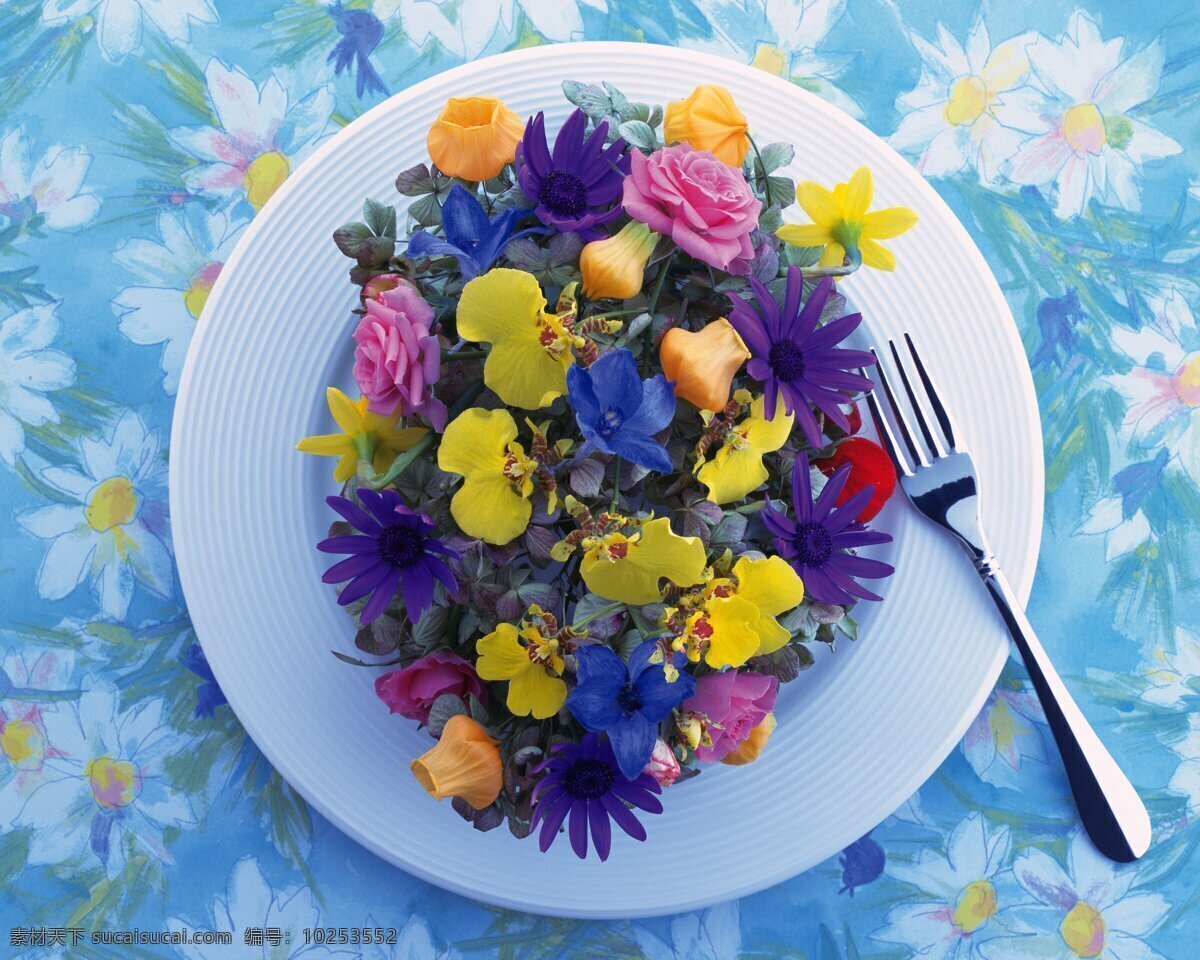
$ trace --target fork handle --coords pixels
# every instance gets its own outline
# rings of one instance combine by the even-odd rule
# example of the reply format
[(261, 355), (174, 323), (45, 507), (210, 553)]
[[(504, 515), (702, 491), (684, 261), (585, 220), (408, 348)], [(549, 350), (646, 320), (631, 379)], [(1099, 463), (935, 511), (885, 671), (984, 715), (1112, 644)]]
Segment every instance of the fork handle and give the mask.
[(1082, 822), (1094, 844), (1105, 855), (1116, 862), (1129, 862), (1140, 858), (1148, 849), (1151, 838), (1151, 827), (1148, 813), (1135, 789), (1089, 724), (1059, 676), (1024, 613), (1020, 603), (1002, 571), (989, 563), (980, 565), (981, 575), (1008, 628), (1025, 664), (1062, 758)]

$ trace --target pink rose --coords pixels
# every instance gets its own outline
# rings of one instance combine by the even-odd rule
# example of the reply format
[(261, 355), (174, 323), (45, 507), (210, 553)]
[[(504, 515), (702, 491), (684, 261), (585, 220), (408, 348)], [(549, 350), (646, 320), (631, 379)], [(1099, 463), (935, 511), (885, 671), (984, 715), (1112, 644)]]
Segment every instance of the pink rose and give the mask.
[(655, 741), (652, 753), (642, 772), (651, 775), (662, 788), (672, 785), (678, 778), (681, 772), (679, 763), (671, 747), (660, 738)]
[(387, 416), (399, 409), (402, 415), (423, 414), (439, 432), (444, 428), (447, 415), (445, 405), (432, 394), (432, 385), (439, 379), (441, 357), (439, 340), (429, 331), (435, 313), (410, 281), (399, 277), (385, 276), (373, 279), (364, 292), (363, 304), (366, 310), (353, 335), (356, 343), (354, 377), (362, 394), (368, 398), (372, 412)]
[(728, 671), (704, 675), (697, 681), (695, 693), (682, 703), (682, 710), (700, 716), (712, 741), (712, 747), (700, 746), (695, 750), (697, 758), (703, 762), (718, 762), (738, 748), (774, 708), (778, 687), (776, 678), (748, 671)]
[(668, 235), (683, 251), (716, 268), (743, 275), (749, 273), (749, 261), (755, 253), (749, 236), (757, 226), (761, 205), (739, 169), (729, 167), (707, 151), (696, 151), (684, 144), (659, 150), (647, 157), (639, 151), (632, 151), (631, 173), (624, 181), (623, 207), (628, 214), (661, 234)]
[(470, 693), (483, 702), (486, 698), (486, 693), (472, 663), (453, 653), (439, 650), (426, 655), (405, 668), (389, 672), (377, 678), (375, 684), (377, 696), (389, 707), (389, 711), (420, 722), (427, 722), (434, 701), (441, 695), (448, 694), (464, 698)]

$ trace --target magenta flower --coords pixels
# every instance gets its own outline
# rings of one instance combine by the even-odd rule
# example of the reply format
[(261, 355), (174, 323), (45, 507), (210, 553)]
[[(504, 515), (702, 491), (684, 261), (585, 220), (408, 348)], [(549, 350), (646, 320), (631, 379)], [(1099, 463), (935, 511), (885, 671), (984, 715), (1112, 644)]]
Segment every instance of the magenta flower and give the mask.
[(754, 252), (750, 237), (757, 225), (761, 206), (741, 172), (724, 164), (707, 151), (696, 151), (684, 144), (658, 150), (648, 157), (635, 149), (631, 154), (631, 171), (623, 186), (623, 206), (626, 212), (658, 233), (669, 236), (685, 252), (709, 265), (735, 274), (747, 275)]
[(482, 702), (486, 702), (486, 691), (471, 662), (447, 650), (435, 650), (402, 669), (391, 671), (376, 678), (375, 687), (377, 695), (388, 707), (389, 711), (422, 723), (428, 722), (433, 703), (441, 696), (450, 695), (466, 700), (468, 693)]
[(750, 671), (729, 671), (704, 675), (697, 681), (695, 693), (681, 704), (683, 711), (701, 716), (712, 741), (711, 746), (700, 745), (695, 752), (698, 760), (708, 763), (718, 762), (738, 748), (774, 708), (778, 687), (778, 679)]
[(376, 290), (387, 283), (392, 285), (362, 300), (366, 311), (353, 334), (357, 346), (355, 351), (354, 378), (362, 394), (367, 397), (373, 412), (387, 416), (399, 408), (403, 416), (422, 414), (439, 432), (445, 427), (447, 412), (445, 405), (433, 395), (432, 386), (440, 377), (440, 343), (431, 330), (435, 312), (410, 281), (400, 277), (380, 277), (372, 281)]

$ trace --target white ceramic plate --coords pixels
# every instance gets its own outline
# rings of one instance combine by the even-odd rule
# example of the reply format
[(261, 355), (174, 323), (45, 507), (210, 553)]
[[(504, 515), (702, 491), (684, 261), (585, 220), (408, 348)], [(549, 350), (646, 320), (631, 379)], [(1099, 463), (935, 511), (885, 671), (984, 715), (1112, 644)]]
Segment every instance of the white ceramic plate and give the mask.
[(349, 386), (351, 289), (330, 233), (357, 213), (366, 194), (392, 203), (397, 172), (424, 159), (425, 131), (447, 96), (497, 94), (523, 116), (544, 108), (552, 131), (568, 114), (560, 80), (611, 81), (632, 98), (663, 103), (717, 77), (733, 91), (760, 144), (783, 139), (798, 145), (792, 175), (832, 185), (866, 162), (874, 171), (877, 205), (903, 204), (920, 212), (919, 226), (891, 244), (901, 267), (894, 275), (865, 270), (848, 284), (875, 340), (910, 328), (918, 337), (975, 454), (993, 546), (1023, 598), (1031, 585), (1042, 521), (1043, 477), (1039, 413), (1021, 341), (997, 284), (965, 230), (922, 177), (877, 137), (820, 99), (775, 77), (716, 57), (656, 46), (589, 43), (525, 49), (461, 66), (398, 94), (349, 125), (293, 174), (247, 230), (215, 287), (188, 357), (175, 415), (170, 478), (175, 548), (191, 615), (212, 667), (237, 716), (276, 768), (326, 818), (383, 858), (446, 889), (516, 909), (579, 917), (633, 917), (692, 909), (757, 891), (812, 867), (871, 829), (913, 793), (955, 746), (994, 683), (1008, 649), (1004, 629), (959, 549), (896, 497), (875, 523), (896, 536), (885, 557), (897, 566), (884, 603), (869, 611), (859, 643), (844, 643), (783, 692), (778, 709), (779, 729), (763, 758), (751, 767), (710, 769), (698, 780), (666, 791), (664, 816), (644, 818), (651, 839), (642, 845), (616, 836), (610, 862), (577, 861), (564, 840), (545, 855), (501, 829), (482, 835), (425, 794), (408, 772), (409, 760), (429, 747), (428, 735), (384, 711), (371, 689), (375, 671), (340, 666), (328, 650), (353, 651), (351, 624), (320, 579), (324, 558), (313, 549), (332, 518), (322, 498), (333, 489), (330, 461), (296, 454), (296, 439), (330, 429), (322, 389), (330, 382)]

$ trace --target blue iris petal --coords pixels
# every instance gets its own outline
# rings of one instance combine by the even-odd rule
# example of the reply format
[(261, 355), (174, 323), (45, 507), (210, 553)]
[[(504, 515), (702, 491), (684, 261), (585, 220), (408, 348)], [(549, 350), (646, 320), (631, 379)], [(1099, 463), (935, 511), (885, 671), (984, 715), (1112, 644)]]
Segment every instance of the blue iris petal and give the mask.
[(526, 209), (511, 207), (493, 217), (489, 218), (478, 198), (460, 184), (455, 183), (442, 206), (443, 238), (424, 231), (416, 232), (409, 241), (408, 254), (415, 259), (434, 256), (451, 256), (456, 259), (464, 279), (469, 280), (487, 271), (499, 256), (508, 240), (526, 233), (514, 234), (515, 225), (530, 212)]

